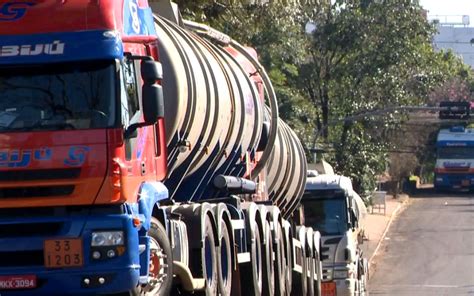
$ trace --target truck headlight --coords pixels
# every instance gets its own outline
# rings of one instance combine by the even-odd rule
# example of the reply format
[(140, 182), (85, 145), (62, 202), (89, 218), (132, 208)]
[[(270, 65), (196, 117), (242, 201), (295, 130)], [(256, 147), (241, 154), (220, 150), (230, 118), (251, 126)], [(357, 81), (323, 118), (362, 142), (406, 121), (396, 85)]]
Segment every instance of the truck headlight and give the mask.
[(116, 246), (123, 245), (124, 243), (124, 235), (123, 231), (103, 231), (99, 232), (93, 232), (92, 234), (91, 247), (112, 246)]
[(334, 270), (333, 274), (333, 278), (336, 279), (345, 279), (349, 278), (349, 272), (346, 270)]

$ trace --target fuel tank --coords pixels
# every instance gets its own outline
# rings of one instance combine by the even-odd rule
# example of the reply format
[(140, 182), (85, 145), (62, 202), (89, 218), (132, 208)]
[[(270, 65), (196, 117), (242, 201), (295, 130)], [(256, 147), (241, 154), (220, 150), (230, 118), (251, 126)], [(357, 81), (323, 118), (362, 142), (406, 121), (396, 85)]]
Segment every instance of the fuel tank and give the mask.
[[(163, 67), (163, 87), (165, 102), (165, 122), (168, 151), (168, 166), (169, 170), (167, 184), (174, 199), (180, 201), (216, 197), (216, 195), (198, 195), (198, 189), (212, 186), (212, 180), (219, 174), (248, 178), (262, 183), (262, 174), (253, 171), (259, 161), (263, 161), (267, 177), (267, 193), (272, 202), (288, 210), (292, 209), (298, 204), (304, 189), (306, 174), (306, 159), (300, 142), (296, 135), (281, 119), (277, 119), (276, 129), (264, 130), (264, 123), (273, 120), (270, 111), (265, 111), (265, 93), (269, 93), (261, 73), (248, 56), (257, 58), (253, 50), (242, 51), (243, 47), (235, 46), (236, 42), (230, 42), (227, 36), (216, 31), (210, 36), (184, 25), (179, 25), (155, 14), (155, 25), (159, 41), (160, 60)], [(269, 150), (268, 157), (264, 157), (265, 150)]]
[(197, 35), (161, 18), (156, 18), (155, 22), (160, 46), (160, 56), (164, 75), (163, 84), (165, 99), (165, 124), (169, 157), (169, 168), (171, 175), (182, 166), (188, 166), (186, 175), (190, 176), (198, 170), (212, 157), (218, 162), (214, 164), (214, 169), (218, 170), (224, 162), (225, 157), (238, 153), (240, 157), (244, 157), (247, 152), (254, 151), (260, 140), (263, 123), (263, 105), (254, 82), (242, 67), (234, 56), (223, 48), (215, 45)]
[(307, 165), (304, 150), (298, 138), (294, 132), (283, 120), (279, 119), (278, 124), (277, 136), (275, 144), (273, 147), (269, 161), (267, 163), (267, 173), (268, 195), (272, 202), (279, 207), (283, 215), (286, 216), (294, 211), (298, 206), (305, 188), (306, 180), (306, 173)]

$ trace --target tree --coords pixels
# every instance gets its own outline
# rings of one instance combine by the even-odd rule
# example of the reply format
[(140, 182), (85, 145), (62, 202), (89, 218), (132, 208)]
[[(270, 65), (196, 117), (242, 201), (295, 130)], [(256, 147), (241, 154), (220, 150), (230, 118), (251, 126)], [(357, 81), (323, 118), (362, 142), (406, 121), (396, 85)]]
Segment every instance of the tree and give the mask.
[(428, 102), (432, 105), (437, 105), (442, 101), (460, 101), (458, 100), (470, 101), (474, 100), (474, 74), (471, 68), (454, 55), (452, 51), (448, 50), (449, 51), (442, 51), (437, 53), (437, 66), (440, 70), (438, 76), (439, 84), (429, 90), (429, 98)]
[(385, 169), (384, 161), (387, 157), (387, 151), (395, 144), (390, 136), (391, 131), (398, 130), (409, 117), (406, 113), (398, 111), (387, 112), (384, 116), (370, 116), (356, 120), (344, 120), (346, 118), (376, 110), (383, 110), (398, 106), (421, 105), (427, 102), (429, 93), (452, 72), (442, 73), (443, 68), (449, 68), (452, 62), (439, 62), (440, 55), (435, 53), (430, 43), (434, 28), (424, 19), (420, 6), (409, 1), (378, 1), (340, 0), (322, 7), (322, 13), (316, 15), (312, 21), (316, 26), (313, 36), (313, 43), (307, 48), (312, 58), (301, 66), (300, 73), (304, 73), (301, 86), (305, 89), (308, 97), (317, 108), (315, 123), (318, 138), (312, 141), (333, 143), (334, 149), (332, 159), (338, 172), (352, 176), (356, 187), (361, 191), (368, 191), (374, 188), (375, 176)]
[[(360, 192), (369, 191), (375, 188), (375, 176), (385, 170), (388, 153), (397, 143), (392, 135), (410, 118), (406, 112), (394, 111), (376, 116), (363, 116), (375, 110), (386, 110), (399, 106), (428, 104), (438, 86), (451, 81), (465, 90), (474, 88), (471, 71), (451, 54), (434, 52), (430, 42), (435, 30), (424, 18), (420, 6), (409, 0), (349, 0), (325, 1), (317, 6), (301, 1), (287, 2), (271, 1), (261, 4), (245, 0), (238, 1), (224, 0), (219, 2), (201, 0), (197, 1), (181, 1), (185, 8), (185, 13), (196, 20), (205, 22), (227, 34), (241, 43), (255, 48), (274, 85), (279, 100), (280, 114), (296, 131), (308, 149), (322, 143), (333, 148), (329, 156), (337, 172), (353, 177), (355, 188)], [(304, 30), (307, 23), (313, 24), (315, 28), (310, 37)]]

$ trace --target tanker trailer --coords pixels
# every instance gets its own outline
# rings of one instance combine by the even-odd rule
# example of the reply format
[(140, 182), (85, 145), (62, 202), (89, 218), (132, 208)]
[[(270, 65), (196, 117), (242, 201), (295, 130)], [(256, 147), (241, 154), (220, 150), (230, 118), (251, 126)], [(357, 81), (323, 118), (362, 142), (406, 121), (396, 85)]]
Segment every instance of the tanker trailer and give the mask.
[(170, 2), (152, 0), (154, 16), (147, 0), (70, 0), (0, 1), (0, 137), (0, 292), (1, 296), (16, 295), (143, 295), (197, 294), (212, 295), (313, 295), (318, 290), (319, 234), (299, 221), (298, 209), (305, 182), (306, 162), (301, 144), (291, 129), (279, 119), (275, 94), (254, 50), (242, 46), (226, 35), (199, 24), (182, 21)]
[(166, 230), (170, 246), (159, 246), (163, 257), (160, 282), (162, 292), (190, 292), (208, 295), (315, 295), (320, 289), (319, 233), (297, 223), (294, 217), (304, 190), (306, 175), (306, 160), (302, 146), (295, 134), (278, 116), (277, 102), (273, 88), (265, 71), (258, 62), (255, 50), (244, 47), (226, 35), (204, 25), (182, 20), (169, 1), (149, 1), (153, 10), (163, 74), (164, 109), (168, 163), (168, 172), (164, 182), (170, 197), (168, 205), (161, 204), (156, 216)]

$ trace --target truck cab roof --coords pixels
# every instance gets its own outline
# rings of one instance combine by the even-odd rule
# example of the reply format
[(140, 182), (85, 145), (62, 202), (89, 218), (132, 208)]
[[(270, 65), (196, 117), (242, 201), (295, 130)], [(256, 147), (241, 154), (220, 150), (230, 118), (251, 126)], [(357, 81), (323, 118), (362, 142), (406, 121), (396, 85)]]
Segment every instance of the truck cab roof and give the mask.
[(61, 1), (53, 0), (33, 0), (26, 2), (19, 1), (0, 3), (0, 55), (0, 64), (13, 65), (28, 64), (57, 63), (70, 61), (119, 59), (123, 57), (123, 40), (141, 38), (149, 43), (156, 42), (156, 34), (152, 12), (146, 1), (118, 0), (96, 0), (92, 1), (76, 0)]
[(339, 175), (320, 175), (313, 177), (307, 177), (306, 188), (307, 191), (314, 190), (342, 190), (346, 193), (353, 191), (352, 184), (351, 180), (348, 177)]
[[(340, 191), (353, 200), (355, 200), (353, 204), (357, 215), (360, 219), (364, 218), (367, 214), (367, 210), (363, 200), (353, 189), (351, 180), (348, 177), (340, 175), (318, 175), (314, 177), (308, 177), (306, 184), (306, 192), (311, 191), (321, 191), (325, 190), (334, 192), (336, 191)], [(325, 198), (325, 195), (321, 193), (321, 198)]]

